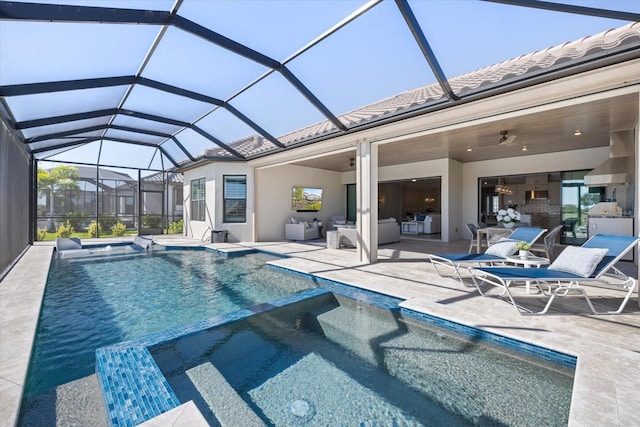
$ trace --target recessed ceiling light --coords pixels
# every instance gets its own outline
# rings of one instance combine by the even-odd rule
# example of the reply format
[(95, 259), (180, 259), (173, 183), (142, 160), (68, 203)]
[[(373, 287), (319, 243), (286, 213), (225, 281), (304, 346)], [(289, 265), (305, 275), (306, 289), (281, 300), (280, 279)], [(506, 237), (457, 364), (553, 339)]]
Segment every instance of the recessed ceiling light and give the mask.
[(573, 133), (574, 136), (578, 136), (582, 135), (582, 132), (579, 125), (579, 120), (577, 120), (575, 129)]
[(472, 150), (474, 149), (470, 146), (468, 146), (466, 150), (468, 152), (474, 151)]
[(521, 150), (523, 151), (527, 151), (528, 149), (529, 148), (525, 145), (523, 145)]
[(418, 180), (416, 179), (412, 179), (412, 182), (416, 182)]

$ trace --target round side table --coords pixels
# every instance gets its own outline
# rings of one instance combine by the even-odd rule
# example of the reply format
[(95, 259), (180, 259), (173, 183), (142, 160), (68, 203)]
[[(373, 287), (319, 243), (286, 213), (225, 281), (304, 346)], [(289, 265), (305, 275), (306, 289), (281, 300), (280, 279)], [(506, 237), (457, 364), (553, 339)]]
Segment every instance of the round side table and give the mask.
[[(534, 256), (530, 256), (523, 258), (518, 255), (508, 255), (506, 258), (508, 263), (512, 263), (516, 265), (521, 265), (525, 268), (529, 268), (534, 266), (538, 268), (541, 266), (550, 264), (550, 260), (547, 258)], [(526, 292), (530, 294), (530, 281), (526, 281)]]

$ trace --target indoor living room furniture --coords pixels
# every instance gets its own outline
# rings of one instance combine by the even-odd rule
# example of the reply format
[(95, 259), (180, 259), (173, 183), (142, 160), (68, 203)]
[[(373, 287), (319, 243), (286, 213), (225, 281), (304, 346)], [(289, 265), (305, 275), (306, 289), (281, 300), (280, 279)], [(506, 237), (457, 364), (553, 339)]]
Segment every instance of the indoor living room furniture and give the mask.
[(401, 224), (402, 230), (402, 234), (422, 234), (424, 231), (423, 224), (422, 222), (414, 221), (403, 221)]
[[(378, 221), (378, 245), (380, 245), (397, 242), (400, 240), (400, 227), (394, 218), (389, 218), (387, 219), (382, 219)], [(338, 226), (337, 232), (338, 232), (338, 245), (350, 246), (355, 247), (357, 242), (357, 228), (350, 226)]]

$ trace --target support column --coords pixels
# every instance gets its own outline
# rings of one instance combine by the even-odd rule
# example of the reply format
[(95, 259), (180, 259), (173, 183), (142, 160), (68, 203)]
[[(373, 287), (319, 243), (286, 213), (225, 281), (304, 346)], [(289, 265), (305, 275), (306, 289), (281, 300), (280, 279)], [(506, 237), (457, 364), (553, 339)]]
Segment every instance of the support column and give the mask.
[(377, 203), (378, 191), (378, 146), (362, 140), (357, 146), (356, 167), (357, 217), (357, 232), (358, 236), (357, 249), (359, 261), (369, 263), (377, 263), (378, 234), (378, 207)]

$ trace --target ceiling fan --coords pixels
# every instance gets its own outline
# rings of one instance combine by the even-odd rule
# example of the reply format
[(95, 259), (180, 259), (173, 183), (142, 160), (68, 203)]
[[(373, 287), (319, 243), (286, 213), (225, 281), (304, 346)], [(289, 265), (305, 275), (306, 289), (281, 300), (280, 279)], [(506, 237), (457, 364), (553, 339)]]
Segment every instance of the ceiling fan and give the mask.
[(509, 130), (504, 130), (500, 132), (501, 136), (499, 140), (499, 145), (508, 145), (514, 142), (517, 137), (516, 135), (508, 135)]
[(349, 167), (354, 167), (355, 165), (355, 158), (352, 157), (350, 158), (349, 159), (348, 163), (347, 163)]

